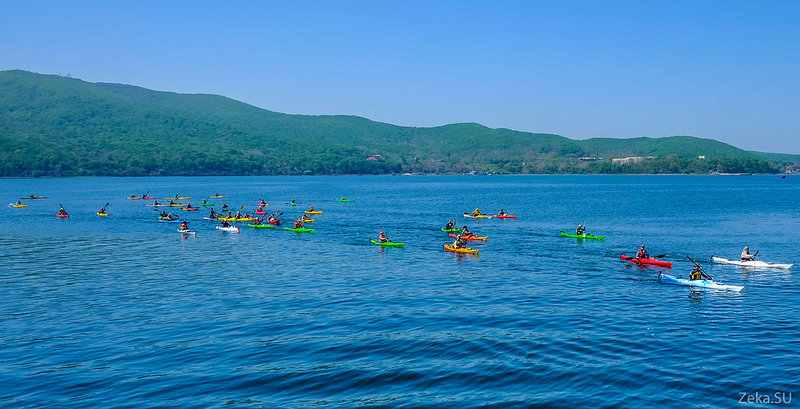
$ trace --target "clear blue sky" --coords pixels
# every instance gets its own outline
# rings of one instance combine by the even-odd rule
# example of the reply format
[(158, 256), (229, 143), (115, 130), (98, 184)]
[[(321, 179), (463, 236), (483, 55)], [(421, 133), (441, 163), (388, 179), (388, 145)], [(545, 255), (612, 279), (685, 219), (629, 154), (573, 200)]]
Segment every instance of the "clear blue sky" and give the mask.
[(717, 139), (747, 149), (800, 154), (800, 1), (783, 0), (745, 1), (608, 1), (316, 1), (254, 2), (158, 1), (3, 1), (0, 16), (0, 68), (71, 76), (93, 82), (120, 82), (166, 91), (221, 94), (273, 111), (309, 114), (351, 114), (400, 125), (433, 126), (456, 122), (476, 122), (492, 127), (561, 134), (569, 138), (690, 135)]

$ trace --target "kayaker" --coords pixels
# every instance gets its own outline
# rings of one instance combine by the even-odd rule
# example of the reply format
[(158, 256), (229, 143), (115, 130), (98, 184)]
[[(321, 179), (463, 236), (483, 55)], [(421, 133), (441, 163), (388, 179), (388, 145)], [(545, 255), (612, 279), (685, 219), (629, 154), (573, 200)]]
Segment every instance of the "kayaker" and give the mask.
[(751, 261), (755, 260), (755, 254), (751, 254), (748, 246), (745, 246), (741, 254), (741, 261)]
[(310, 205), (309, 207), (309, 211), (312, 212), (316, 211), (315, 210), (313, 206), (314, 205)]
[(16, 203), (16, 205), (22, 205), (21, 201), (19, 199)]
[(477, 207), (472, 213), (473, 216), (477, 216), (482, 214), (481, 213)]
[(242, 218), (241, 212), (239, 211), (238, 210), (234, 217), (237, 218)]
[(453, 246), (455, 249), (462, 248), (466, 247), (466, 241), (465, 241), (459, 237), (454, 241)]
[(105, 207), (101, 207), (101, 208), (98, 213), (103, 214), (107, 213), (106, 212)]
[(160, 213), (160, 218), (164, 218), (168, 216), (167, 215), (166, 211), (163, 211), (163, 209)]
[(341, 198), (342, 201), (345, 201), (346, 199), (345, 195), (344, 197), (343, 195)]
[(261, 225), (262, 221), (262, 219), (261, 218), (257, 218), (253, 223), (253, 225), (257, 225), (255, 226)]
[(174, 204), (176, 203), (172, 200), (170, 200), (170, 204), (169, 202), (170, 206), (176, 205)]
[(228, 210), (228, 206), (227, 204), (223, 204), (222, 209), (221, 208), (222, 212), (224, 212)]
[(192, 208), (190, 201), (189, 203), (188, 201), (185, 207), (186, 208)]
[(450, 230), (454, 229), (454, 222), (452, 220), (448, 220), (448, 222), (445, 227), (445, 230)]
[(212, 207), (209, 217), (209, 218), (213, 218), (212, 219), (217, 217), (217, 215), (213, 209)]
[(225, 217), (228, 218), (233, 218), (233, 216), (231, 212), (229, 211)]
[(179, 229), (184, 231), (189, 230), (188, 223), (186, 220), (183, 220), (179, 227)]
[(296, 205), (296, 201), (294, 200), (293, 199), (290, 203), (290, 205), (294, 206)]
[(158, 206), (161, 204), (156, 200), (154, 200), (153, 205), (154, 206)]
[(222, 223), (222, 227), (229, 227), (231, 226), (229, 222), (227, 220), (223, 220)]
[(264, 210), (263, 212), (263, 208), (260, 204), (256, 211), (256, 213), (262, 212), (263, 214)]
[(501, 215), (505, 215), (506, 214), (504, 210), (505, 209), (501, 209), (497, 214), (503, 216)]
[(690, 275), (689, 279), (692, 280), (699, 280), (703, 279), (702, 268), (698, 265), (696, 263)]
[(473, 233), (469, 231), (469, 230), (466, 225), (464, 225), (461, 232), (463, 236), (466, 236), (473, 235)]
[(267, 203), (262, 199), (260, 199), (260, 202), (259, 207), (267, 206)]
[(207, 200), (205, 199), (204, 198), (202, 203), (204, 204), (207, 204)]
[(297, 229), (305, 228), (305, 227), (302, 222), (299, 221), (301, 220), (296, 220), (294, 224), (294, 228)]
[(387, 237), (382, 230), (379, 235), (379, 242), (384, 243), (389, 241)]
[(645, 246), (643, 245), (642, 244), (635, 257), (640, 259), (643, 258), (649, 258), (649, 254), (648, 253), (645, 249)]
[(64, 208), (62, 207), (61, 207), (58, 213), (58, 214), (62, 215), (66, 215), (67, 214)]
[(579, 225), (576, 230), (576, 235), (584, 235), (585, 233), (585, 227), (579, 224)]
[(179, 195), (177, 193), (174, 197), (174, 199), (178, 200), (179, 199)]
[(301, 220), (309, 220), (310, 218), (307, 213), (306, 215), (305, 213), (301, 216)]

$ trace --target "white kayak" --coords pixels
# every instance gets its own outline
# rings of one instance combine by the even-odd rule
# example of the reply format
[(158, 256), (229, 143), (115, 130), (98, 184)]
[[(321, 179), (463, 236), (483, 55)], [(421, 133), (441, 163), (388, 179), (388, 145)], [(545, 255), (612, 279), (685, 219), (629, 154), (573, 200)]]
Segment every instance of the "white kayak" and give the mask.
[(241, 228), (232, 226), (228, 227), (216, 226), (217, 231), (218, 230), (230, 232), (235, 232), (237, 233), (241, 230), (239, 229)]
[(719, 263), (730, 264), (748, 267), (759, 268), (769, 268), (784, 269), (788, 269), (794, 264), (785, 264), (771, 263), (758, 260), (745, 261), (737, 260), (729, 260), (724, 258), (712, 256), (711, 258), (713, 262)]
[(183, 230), (180, 229), (176, 230), (180, 233), (185, 234), (195, 234), (196, 236), (196, 231), (194, 230)]
[(678, 278), (665, 273), (660, 273), (659, 278), (662, 282), (673, 284), (689, 286), (716, 289), (721, 290), (740, 291), (744, 288), (742, 286), (726, 285), (715, 281), (702, 279), (703, 280), (691, 280)]

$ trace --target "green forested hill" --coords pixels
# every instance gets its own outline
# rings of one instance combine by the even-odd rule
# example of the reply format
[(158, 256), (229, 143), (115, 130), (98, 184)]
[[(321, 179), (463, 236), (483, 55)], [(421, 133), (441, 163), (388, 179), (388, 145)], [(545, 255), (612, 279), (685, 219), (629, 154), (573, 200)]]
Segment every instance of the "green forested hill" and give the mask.
[[(775, 170), (760, 154), (745, 151), (717, 141), (684, 136), (657, 138), (571, 140), (557, 135), (521, 132), (505, 129), (491, 129), (475, 123), (454, 124), (430, 128), (402, 127), (353, 116), (316, 116), (283, 114), (262, 109), (220, 96), (161, 92), (120, 84), (89, 83), (75, 79), (15, 70), (0, 72), (0, 176), (143, 175), (229, 175), (391, 173), (408, 172), (433, 173), (530, 173), (685, 172), (732, 171), (766, 172)], [(611, 165), (610, 158), (625, 156), (654, 156), (658, 158), (638, 165)], [(580, 160), (580, 156), (596, 156), (604, 159), (590, 162)], [(377, 161), (367, 160), (371, 155), (379, 155)], [(705, 155), (707, 160), (697, 160), (697, 155)]]

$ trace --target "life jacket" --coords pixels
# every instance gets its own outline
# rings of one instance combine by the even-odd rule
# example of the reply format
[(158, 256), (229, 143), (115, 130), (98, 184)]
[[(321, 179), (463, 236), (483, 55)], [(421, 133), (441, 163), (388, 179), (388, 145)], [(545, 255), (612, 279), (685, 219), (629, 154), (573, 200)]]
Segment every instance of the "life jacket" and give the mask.
[(702, 278), (702, 274), (699, 270), (697, 271), (693, 271), (690, 275), (690, 280), (701, 280)]

